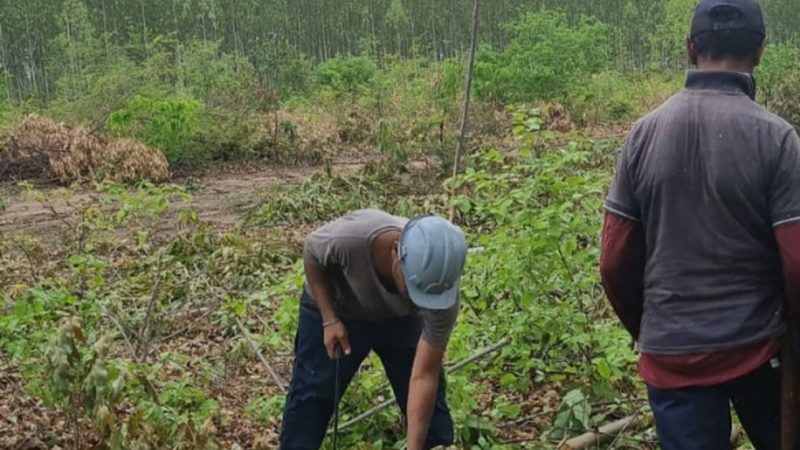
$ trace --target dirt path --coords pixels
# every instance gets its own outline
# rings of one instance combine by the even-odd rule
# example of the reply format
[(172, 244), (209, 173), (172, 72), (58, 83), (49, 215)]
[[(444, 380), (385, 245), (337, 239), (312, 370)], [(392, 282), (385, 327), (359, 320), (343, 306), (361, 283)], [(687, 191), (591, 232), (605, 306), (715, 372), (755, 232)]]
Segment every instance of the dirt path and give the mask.
[[(234, 225), (242, 214), (257, 204), (267, 192), (300, 184), (318, 171), (323, 170), (322, 166), (279, 166), (251, 164), (234, 164), (236, 165), (182, 175), (172, 181), (177, 184), (192, 187), (192, 205), (197, 209), (201, 220), (221, 228), (226, 228)], [(0, 185), (0, 198), (5, 199), (6, 209), (0, 213), (0, 233), (32, 228), (45, 231), (58, 223), (58, 215), (68, 215), (72, 208), (61, 204), (50, 207), (37, 200), (27, 198), (15, 185)], [(339, 160), (334, 165), (334, 173), (340, 174), (353, 173), (363, 167), (363, 162), (356, 160)], [(73, 205), (90, 198), (93, 193), (84, 189), (79, 189), (72, 198)], [(44, 193), (56, 191), (56, 187), (40, 187)]]

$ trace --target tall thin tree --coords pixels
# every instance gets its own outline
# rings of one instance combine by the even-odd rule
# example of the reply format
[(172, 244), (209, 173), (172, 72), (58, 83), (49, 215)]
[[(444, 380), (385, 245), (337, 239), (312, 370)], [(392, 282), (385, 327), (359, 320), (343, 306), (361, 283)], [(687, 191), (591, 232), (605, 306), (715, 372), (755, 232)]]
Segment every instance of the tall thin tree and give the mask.
[[(465, 140), (468, 127), (469, 108), (470, 104), (472, 83), (476, 53), (477, 42), (478, 38), (478, 28), (480, 4), (480, 0), (474, 0), (469, 61), (465, 82), (465, 93), (464, 102), (462, 110), (461, 125), (453, 165), (453, 177), (457, 176), (459, 172), (459, 168), (464, 150)], [(456, 214), (455, 205), (451, 205), (450, 214), (450, 221), (453, 222)]]

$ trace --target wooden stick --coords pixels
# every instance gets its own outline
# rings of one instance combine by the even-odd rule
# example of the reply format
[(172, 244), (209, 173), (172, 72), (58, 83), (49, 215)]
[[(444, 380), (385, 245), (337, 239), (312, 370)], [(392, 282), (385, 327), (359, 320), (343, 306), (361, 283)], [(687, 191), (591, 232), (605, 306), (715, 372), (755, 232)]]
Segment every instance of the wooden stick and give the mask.
[(603, 426), (596, 430), (587, 432), (574, 438), (568, 440), (559, 446), (557, 450), (582, 450), (594, 445), (598, 445), (604, 441), (606, 441), (622, 432), (632, 426), (643, 423), (645, 419), (632, 415)]
[[(462, 113), (459, 137), (457, 143), (455, 156), (453, 164), (453, 177), (457, 176), (459, 172), (459, 168), (464, 147), (464, 143), (468, 127), (468, 118), (471, 95), (471, 91), (475, 61), (478, 36), (479, 10), (480, 6), (480, 0), (475, 0), (474, 4), (472, 22), (472, 30), (470, 48), (470, 54), (465, 83), (465, 96)], [(451, 205), (449, 217), (450, 221), (454, 223), (456, 212), (455, 205)]]
[[(612, 439), (617, 440), (621, 434), (631, 427), (638, 428), (644, 428), (650, 425), (653, 419), (651, 415), (641, 416), (632, 415), (603, 426), (596, 430), (587, 432), (574, 438), (561, 442), (557, 447), (558, 450), (582, 450), (590, 448), (593, 446), (598, 446), (602, 443)], [(742, 434), (743, 430), (739, 427), (734, 427), (731, 432), (730, 441), (733, 445)]]
[(160, 339), (162, 341), (168, 341), (186, 332), (192, 328), (210, 315), (216, 311), (210, 308), (197, 318), (193, 320), (188, 324), (183, 327)]
[[(484, 349), (469, 357), (455, 364), (448, 369), (446, 373), (452, 373), (482, 358), (503, 348), (511, 343), (510, 338), (506, 338), (493, 345)], [(370, 409), (339, 426), (339, 432), (372, 416), (386, 409), (396, 402), (393, 394), (392, 397), (378, 405)]]
[[(474, 355), (461, 361), (445, 364), (445, 369), (448, 373), (459, 370), (466, 365), (471, 363), (483, 356), (509, 344), (510, 340), (506, 338)], [(379, 392), (389, 388), (392, 385), (388, 382), (386, 382), (374, 390), (374, 392)]]
[(114, 324), (118, 329), (125, 342), (126, 343), (132, 358), (135, 360), (137, 356), (135, 348), (132, 343), (127, 334), (122, 324), (113, 313), (100, 303), (100, 308), (106, 315)]
[(450, 373), (457, 371), (466, 366), (482, 358), (487, 355), (495, 352), (503, 348), (511, 343), (511, 338), (505, 338), (497, 343), (489, 347), (487, 347), (473, 355), (461, 361), (454, 364), (448, 368), (447, 372)]
[(275, 371), (260, 351), (252, 339), (249, 332), (239, 318), (237, 316), (236, 323), (241, 331), (244, 338), (254, 352), (265, 367), (277, 385), (281, 388), (284, 393), (287, 391), (287, 385)]

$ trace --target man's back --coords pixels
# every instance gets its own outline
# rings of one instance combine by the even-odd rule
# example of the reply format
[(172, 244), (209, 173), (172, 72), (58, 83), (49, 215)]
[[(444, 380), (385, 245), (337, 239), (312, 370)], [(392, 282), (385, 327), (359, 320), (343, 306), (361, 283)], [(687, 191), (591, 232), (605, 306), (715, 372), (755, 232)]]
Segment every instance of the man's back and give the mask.
[(800, 172), (800, 162), (797, 157), (797, 137), (792, 127), (753, 102), (754, 87), (751, 75), (731, 72), (694, 72), (689, 75), (686, 90), (672, 98), (637, 124), (621, 157), (616, 181), (607, 202), (608, 209), (642, 222), (646, 240), (645, 299), (639, 342), (644, 352), (651, 353), (689, 353), (715, 351), (738, 347), (779, 335), (784, 331), (784, 293), (779, 254), (773, 234), (773, 225), (800, 216), (800, 204), (791, 193), (782, 191), (781, 178)]
[(777, 357), (784, 340), (788, 308), (793, 329), (800, 321), (800, 140), (791, 126), (756, 105), (753, 71), (759, 65), (765, 47), (766, 29), (763, 12), (757, 0), (699, 0), (685, 44), (689, 62), (698, 70), (688, 74), (686, 89), (637, 124), (621, 157), (606, 207), (600, 265), (604, 289), (618, 317), (642, 349), (637, 370), (647, 384), (648, 398), (656, 423), (659, 445), (664, 450), (730, 449), (732, 406), (754, 447), (759, 450), (778, 450), (792, 443), (792, 436), (781, 436), (781, 362)]

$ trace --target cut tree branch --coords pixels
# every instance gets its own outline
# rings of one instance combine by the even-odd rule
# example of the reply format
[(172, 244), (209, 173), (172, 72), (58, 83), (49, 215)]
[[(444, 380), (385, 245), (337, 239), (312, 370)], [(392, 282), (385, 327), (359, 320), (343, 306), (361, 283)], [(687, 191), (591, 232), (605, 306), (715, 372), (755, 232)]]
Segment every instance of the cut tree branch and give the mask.
[[(510, 338), (505, 338), (495, 344), (480, 351), (469, 357), (450, 366), (446, 373), (453, 373), (474, 362), (481, 359), (486, 356), (499, 350), (511, 343)], [(339, 432), (354, 425), (386, 409), (396, 402), (393, 395), (391, 398), (339, 426)], [(327, 433), (331, 433), (330, 429)]]
[(558, 447), (558, 450), (583, 450), (607, 441), (613, 438), (631, 427), (639, 428), (646, 425), (652, 420), (652, 416), (640, 416), (632, 415), (602, 426), (596, 430), (590, 431), (574, 438), (568, 440)]
[(136, 359), (137, 356), (136, 351), (123, 326), (116, 316), (111, 311), (101, 304), (99, 305), (105, 314), (114, 324), (118, 329), (126, 344), (131, 354), (132, 358)]
[(236, 323), (241, 331), (244, 338), (258, 358), (265, 367), (277, 385), (281, 388), (283, 392), (287, 392), (287, 385), (275, 371), (260, 351), (250, 335), (249, 332), (239, 318), (236, 316)]

